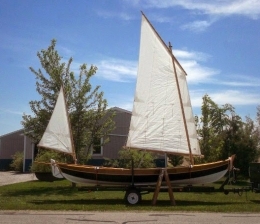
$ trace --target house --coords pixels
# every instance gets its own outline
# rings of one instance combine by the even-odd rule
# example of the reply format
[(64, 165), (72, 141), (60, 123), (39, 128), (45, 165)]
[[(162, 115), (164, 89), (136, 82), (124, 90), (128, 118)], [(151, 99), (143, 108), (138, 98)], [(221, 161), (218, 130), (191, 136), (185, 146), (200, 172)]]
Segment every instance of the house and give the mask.
[(21, 129), (16, 131), (0, 136), (0, 170), (9, 170), (9, 167), (12, 161), (12, 156), (17, 152), (22, 152), (24, 156), (23, 168), (23, 172), (24, 172), (28, 171), (30, 166), (32, 162), (32, 158), (34, 158), (35, 146), (35, 145), (31, 140), (31, 139), (24, 135), (23, 129)]
[[(11, 162), (12, 162), (12, 156), (18, 151), (23, 153), (24, 159), (23, 172), (26, 172), (30, 170), (30, 167), (37, 153), (37, 148), (34, 142), (23, 134), (23, 129), (21, 129), (10, 133), (0, 136), (0, 170), (8, 170)], [(105, 158), (116, 159), (119, 151), (125, 144), (129, 128), (131, 116), (131, 112), (117, 107), (114, 107), (115, 115), (114, 119), (115, 123), (115, 129), (110, 133), (109, 137), (110, 141), (99, 149), (94, 152), (92, 157), (89, 162), (92, 164), (98, 165), (102, 164)]]

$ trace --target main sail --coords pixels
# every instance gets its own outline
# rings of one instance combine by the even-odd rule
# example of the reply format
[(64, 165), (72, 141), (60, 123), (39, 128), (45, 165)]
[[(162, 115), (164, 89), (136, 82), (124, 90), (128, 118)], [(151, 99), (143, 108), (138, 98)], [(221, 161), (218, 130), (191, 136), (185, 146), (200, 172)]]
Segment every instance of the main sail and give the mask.
[(40, 147), (42, 147), (55, 150), (66, 153), (72, 154), (75, 152), (74, 151), (71, 134), (67, 110), (63, 88), (61, 87), (56, 103), (55, 107), (50, 120), (46, 129), (38, 145)]
[(130, 148), (184, 155), (189, 155), (191, 150), (192, 155), (201, 155), (200, 149), (198, 144), (196, 131), (187, 84), (185, 72), (169, 50), (158, 34), (147, 20), (143, 14), (142, 16), (141, 33), (139, 59), (136, 88), (129, 133), (126, 146)]

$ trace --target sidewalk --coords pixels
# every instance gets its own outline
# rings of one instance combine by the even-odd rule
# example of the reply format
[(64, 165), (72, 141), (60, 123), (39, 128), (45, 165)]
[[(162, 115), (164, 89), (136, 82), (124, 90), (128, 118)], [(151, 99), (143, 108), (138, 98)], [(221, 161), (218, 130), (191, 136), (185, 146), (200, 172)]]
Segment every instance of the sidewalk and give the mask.
[(12, 171), (6, 171), (4, 172), (0, 171), (0, 186), (12, 184), (21, 182), (25, 182), (34, 180), (38, 180), (37, 179), (34, 174), (35, 173), (19, 173)]

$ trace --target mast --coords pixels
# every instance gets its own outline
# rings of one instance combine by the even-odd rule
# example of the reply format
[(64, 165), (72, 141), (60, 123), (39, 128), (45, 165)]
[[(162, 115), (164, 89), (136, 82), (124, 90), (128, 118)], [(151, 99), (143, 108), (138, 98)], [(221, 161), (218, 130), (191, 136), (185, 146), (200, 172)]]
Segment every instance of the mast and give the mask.
[(191, 147), (188, 131), (186, 119), (184, 111), (184, 108), (181, 94), (180, 89), (179, 83), (177, 75), (175, 63), (174, 62), (175, 58), (173, 56), (171, 43), (169, 41), (169, 52), (172, 56), (172, 60), (174, 69), (174, 73), (177, 85), (178, 92), (179, 94), (179, 98), (181, 106), (182, 113), (184, 124), (186, 136), (188, 144), (189, 152), (190, 161), (193, 166), (194, 162), (192, 156)]
[(185, 116), (183, 103), (182, 99), (181, 94), (179, 83), (177, 75), (175, 63), (173, 62), (176, 62), (184, 72), (186, 76), (187, 74), (178, 61), (175, 57), (172, 52), (172, 47), (170, 43), (169, 44), (169, 48), (162, 39), (161, 37), (150, 22), (142, 11), (141, 12), (142, 14), (145, 18), (153, 30), (157, 35), (161, 41), (162, 43), (169, 53), (172, 59), (173, 66), (174, 70), (174, 75), (176, 80), (178, 93), (181, 106), (182, 116), (184, 122), (184, 126), (187, 140), (189, 151), (189, 155), (191, 163), (193, 164), (193, 160), (192, 156), (190, 140), (189, 137), (187, 124)]

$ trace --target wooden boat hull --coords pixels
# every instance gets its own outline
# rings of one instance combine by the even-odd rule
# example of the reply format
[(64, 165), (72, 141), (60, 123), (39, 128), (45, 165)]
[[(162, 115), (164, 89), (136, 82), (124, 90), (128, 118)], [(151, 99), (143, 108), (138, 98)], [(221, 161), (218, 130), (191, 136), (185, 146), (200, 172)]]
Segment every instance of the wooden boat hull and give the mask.
[[(131, 185), (132, 181), (134, 182), (134, 185), (139, 186), (143, 185), (147, 186), (152, 185), (156, 185), (160, 172), (162, 168), (140, 168), (132, 170), (130, 169), (93, 166), (80, 165), (60, 163), (55, 163), (63, 177), (72, 182), (82, 184), (107, 185), (116, 185), (127, 186)], [(232, 160), (230, 157), (229, 159), (212, 163), (202, 164), (191, 167), (186, 167), (166, 168), (172, 185), (186, 185), (203, 184), (215, 182), (221, 178), (226, 174), (228, 170), (232, 168)], [(131, 175), (133, 171), (134, 175)]]

